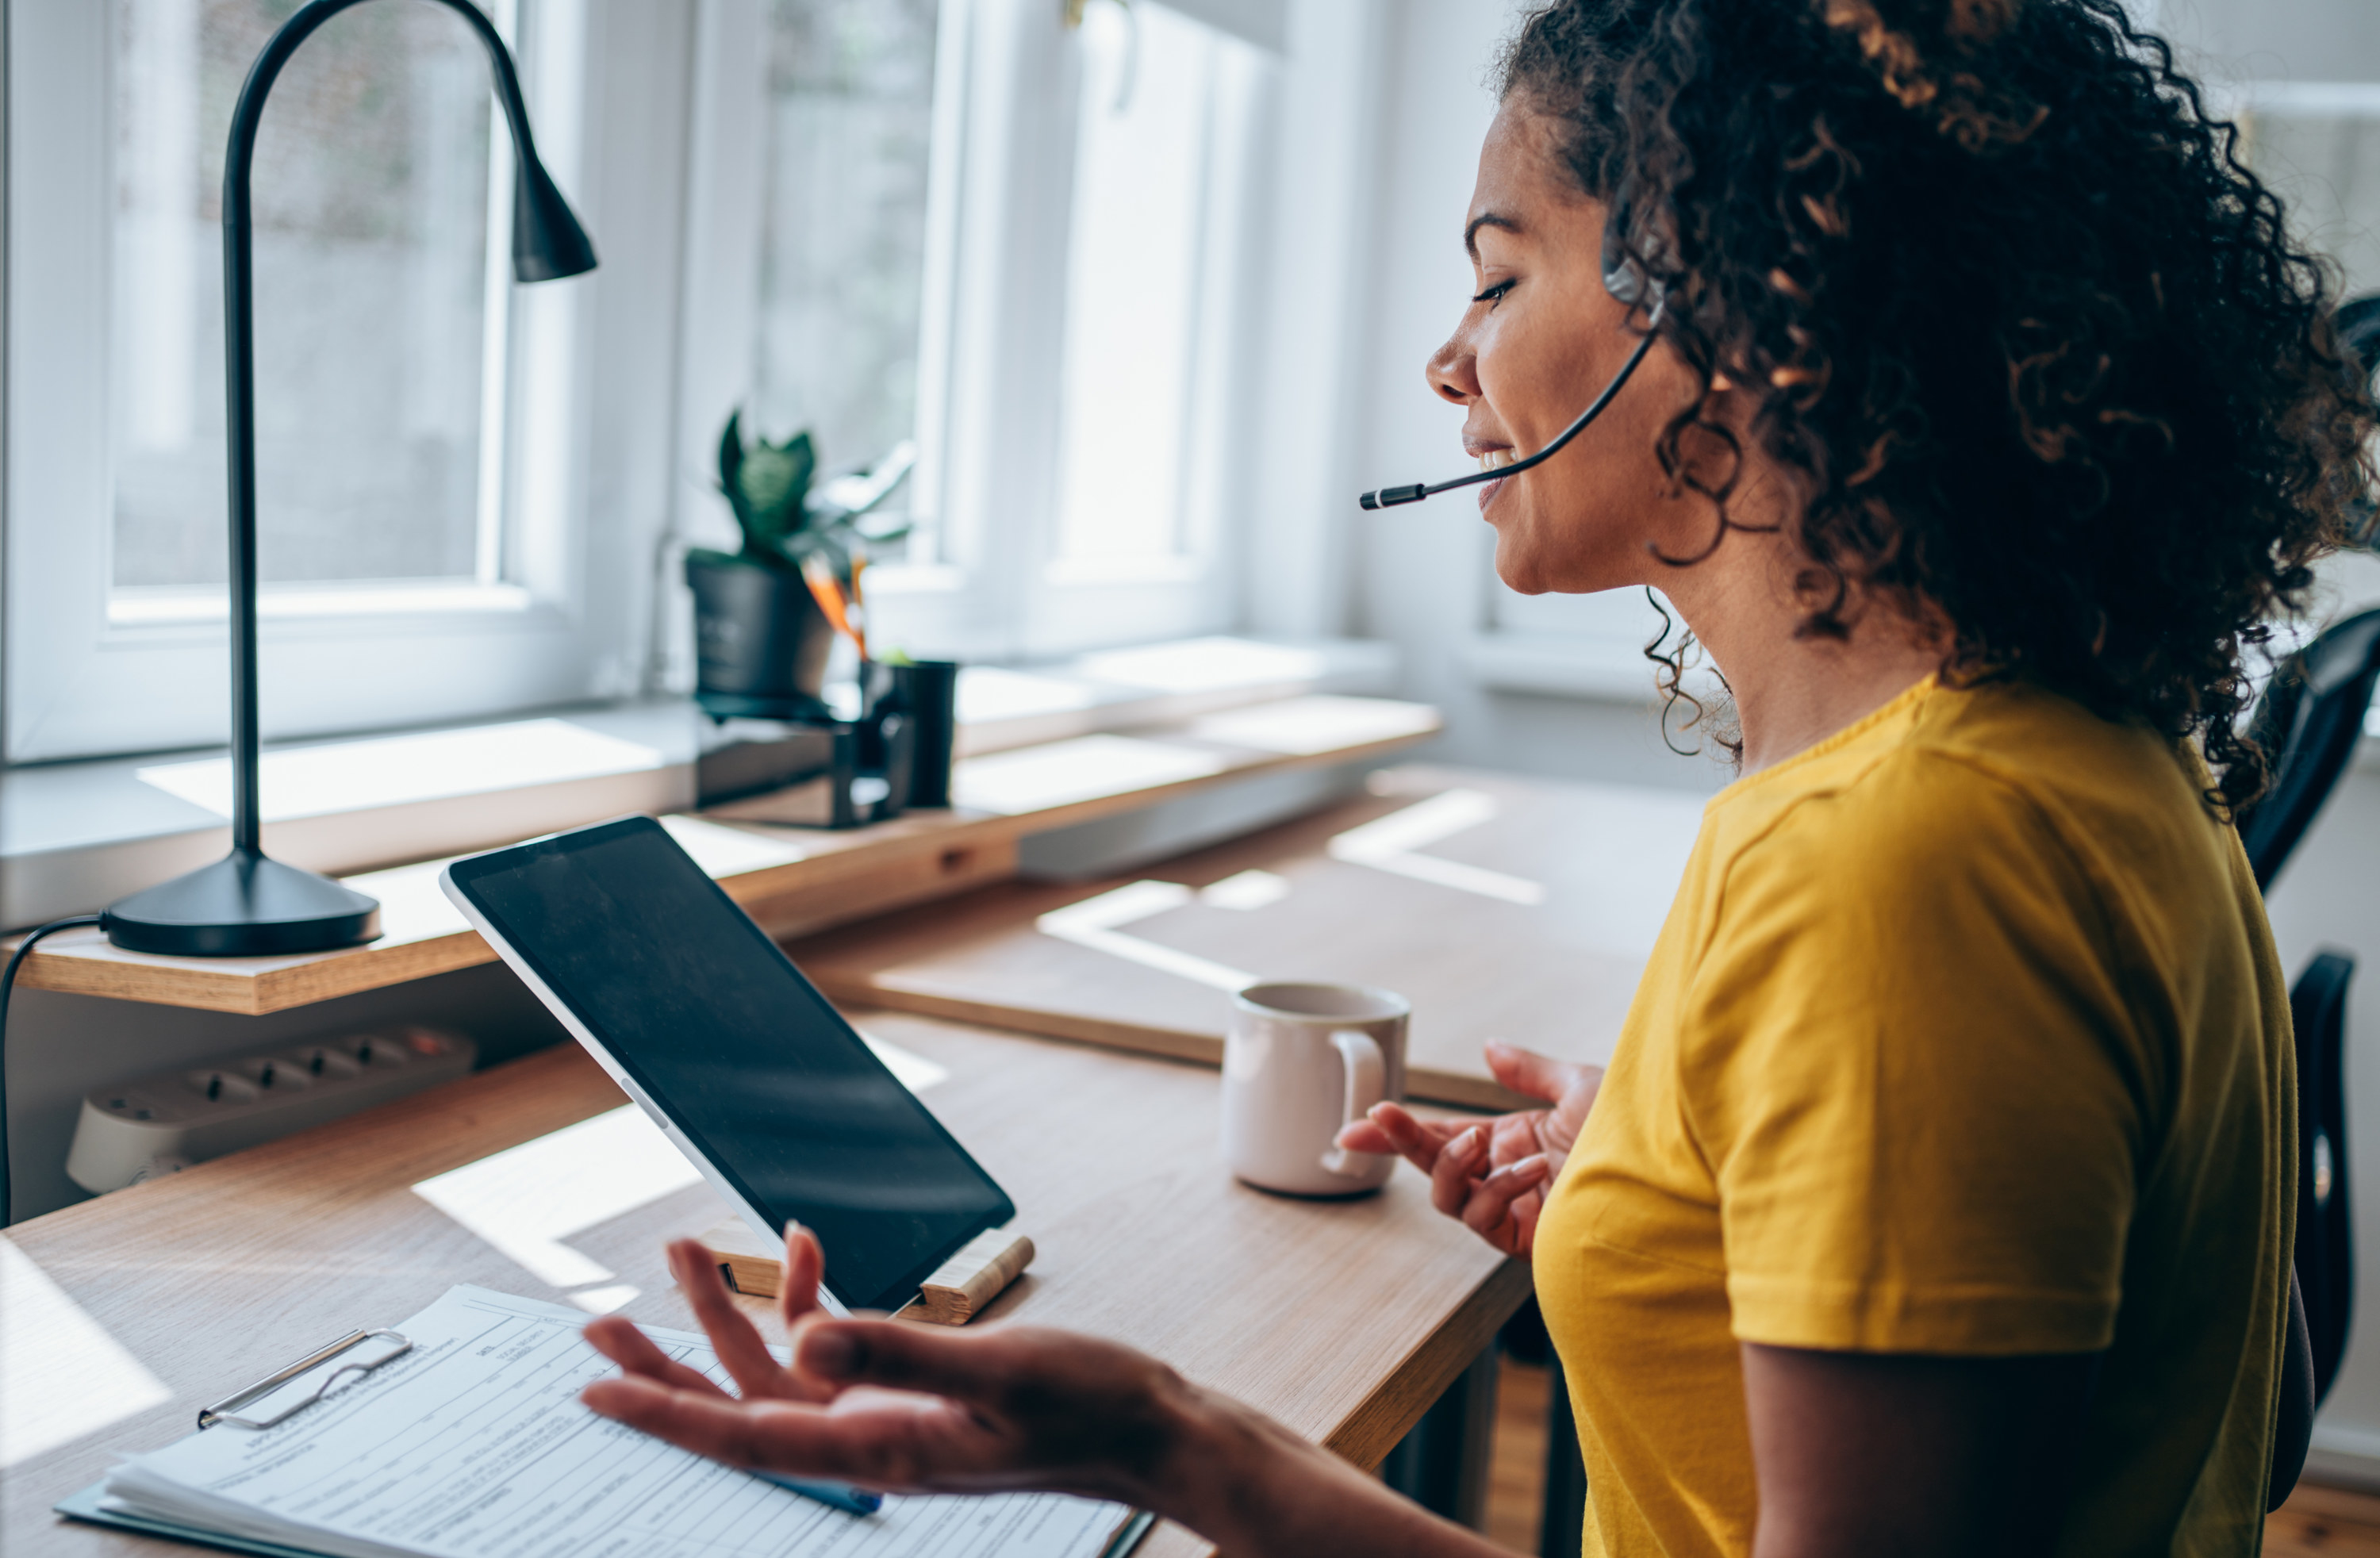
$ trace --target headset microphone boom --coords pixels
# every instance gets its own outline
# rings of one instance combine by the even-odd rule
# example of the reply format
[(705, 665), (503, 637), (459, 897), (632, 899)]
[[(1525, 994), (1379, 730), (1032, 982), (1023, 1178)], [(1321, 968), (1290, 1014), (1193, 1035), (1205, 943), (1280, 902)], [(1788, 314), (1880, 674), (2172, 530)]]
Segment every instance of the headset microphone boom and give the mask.
[(1366, 511), (1417, 502), (1451, 490), (1516, 476), (1555, 456), (1605, 410), (1647, 355), (1666, 305), (1665, 288), (1627, 250), (1623, 237), (1630, 222), (1630, 202), (1624, 196), (1617, 201), (1604, 233), (1603, 252), (1604, 284), (1618, 300), (1633, 305), (1648, 295), (1652, 300), (1645, 334), (1621, 369), (1588, 407), (1565, 431), (1533, 455), (1495, 469), (1478, 471), (1439, 483), (1384, 488), (1362, 494), (1360, 504)]

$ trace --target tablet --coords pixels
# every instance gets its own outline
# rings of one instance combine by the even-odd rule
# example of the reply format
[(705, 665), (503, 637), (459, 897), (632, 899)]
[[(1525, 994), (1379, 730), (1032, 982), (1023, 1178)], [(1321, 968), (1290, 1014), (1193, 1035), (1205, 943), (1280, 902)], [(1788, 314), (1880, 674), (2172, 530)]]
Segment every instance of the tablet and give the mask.
[(896, 1308), (915, 1297), (924, 1278), (975, 1235), (1013, 1218), (1012, 1201), (776, 945), (650, 817), (629, 817), (453, 861), (441, 875), (442, 886), (526, 983), (756, 1229), (778, 1237), (790, 1219), (814, 1230), (825, 1248), (825, 1292), (846, 1308)]

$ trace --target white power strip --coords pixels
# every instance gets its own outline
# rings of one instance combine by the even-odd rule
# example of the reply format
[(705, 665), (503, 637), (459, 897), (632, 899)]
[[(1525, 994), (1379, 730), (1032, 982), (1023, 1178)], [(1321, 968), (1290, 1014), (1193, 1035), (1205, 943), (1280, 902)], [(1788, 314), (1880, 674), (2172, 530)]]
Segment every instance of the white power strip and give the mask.
[(94, 1090), (86, 1096), (65, 1168), (69, 1177), (87, 1189), (103, 1194), (250, 1146), (257, 1145), (466, 1075), (476, 1062), (476, 1042), (465, 1036), (442, 1029), (409, 1026), (160, 1071)]

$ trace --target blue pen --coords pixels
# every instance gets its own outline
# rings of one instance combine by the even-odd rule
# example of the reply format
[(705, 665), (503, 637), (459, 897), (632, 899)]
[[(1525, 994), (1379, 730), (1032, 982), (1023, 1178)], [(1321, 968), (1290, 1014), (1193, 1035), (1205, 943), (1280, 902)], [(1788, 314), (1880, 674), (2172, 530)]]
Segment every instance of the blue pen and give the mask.
[(765, 1471), (756, 1471), (752, 1475), (847, 1513), (859, 1515), (872, 1515), (881, 1508), (883, 1495), (838, 1483), (810, 1480)]

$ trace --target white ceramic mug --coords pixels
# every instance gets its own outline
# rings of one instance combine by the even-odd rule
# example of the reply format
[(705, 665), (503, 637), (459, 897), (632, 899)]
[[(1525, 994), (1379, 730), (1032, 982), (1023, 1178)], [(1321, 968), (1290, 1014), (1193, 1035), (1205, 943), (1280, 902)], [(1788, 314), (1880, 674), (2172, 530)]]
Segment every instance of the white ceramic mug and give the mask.
[(1360, 986), (1305, 982), (1268, 982), (1246, 987), (1236, 994), (1225, 1044), (1222, 1084), (1222, 1150), (1231, 1173), (1254, 1186), (1299, 1195), (1335, 1196), (1366, 1193), (1385, 1183), (1396, 1162), (1392, 1155), (1347, 1152), (1334, 1145), (1339, 1130), (1381, 1101), (1402, 1101), (1409, 1003), (1394, 992)]

